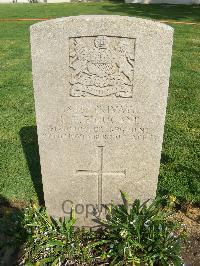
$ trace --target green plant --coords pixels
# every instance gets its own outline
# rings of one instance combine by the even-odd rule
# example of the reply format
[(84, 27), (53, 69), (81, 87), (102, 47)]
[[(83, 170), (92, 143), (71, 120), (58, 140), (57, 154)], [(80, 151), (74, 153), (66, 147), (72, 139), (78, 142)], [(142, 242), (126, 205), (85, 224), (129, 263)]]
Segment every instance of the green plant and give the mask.
[(148, 205), (147, 202), (142, 205), (138, 199), (133, 204), (129, 204), (126, 193), (122, 193), (123, 205), (118, 206), (113, 204), (107, 209), (109, 210), (107, 219), (101, 222), (105, 227), (106, 235), (105, 239), (108, 240), (106, 255), (109, 259), (111, 265), (167, 265), (182, 265), (180, 256), (181, 242), (183, 235), (182, 233), (178, 233), (179, 224), (171, 221), (168, 218), (170, 214), (167, 208), (163, 210), (159, 200), (155, 200)]
[(72, 210), (72, 214), (70, 218), (54, 219), (48, 215), (45, 209), (34, 204), (26, 209), (24, 213), (24, 220), (23, 224), (28, 236), (24, 249), (24, 253), (20, 261), (26, 265), (49, 265), (55, 266), (56, 265), (98, 265), (100, 259), (99, 254), (95, 248), (100, 243), (102, 244), (104, 241), (100, 239), (100, 231), (90, 231), (80, 228), (75, 227), (75, 217), (74, 210)]
[(28, 239), (25, 245), (25, 251), (22, 260), (27, 265), (58, 265), (101, 265), (104, 263), (112, 265), (181, 265), (180, 250), (180, 246), (183, 235), (179, 229), (179, 224), (173, 222), (168, 218), (170, 214), (168, 208), (163, 209), (160, 200), (156, 200), (151, 203), (146, 203), (142, 204), (137, 199), (133, 204), (129, 204), (126, 194), (122, 193), (123, 204), (119, 206), (113, 204), (108, 207), (108, 214), (105, 220), (100, 221), (101, 225), (100, 230), (85, 230), (82, 228), (76, 228), (74, 211), (72, 211), (72, 217), (58, 220), (50, 217), (43, 208), (38, 207), (34, 205), (25, 210), (23, 224), (28, 236)]
[(84, 243), (83, 230), (75, 230), (74, 226), (75, 222), (74, 211), (70, 219), (66, 218), (62, 219), (54, 219), (47, 214), (46, 210), (35, 205), (32, 206), (26, 209), (24, 216), (24, 227), (26, 228), (28, 235), (28, 240), (25, 247), (25, 252), (23, 258), (23, 262), (30, 263), (27, 265), (32, 265), (32, 263), (37, 263), (37, 265), (60, 265), (60, 263), (64, 262), (70, 265), (76, 262), (87, 261), (89, 256), (86, 257), (85, 254), (87, 254), (85, 250)]

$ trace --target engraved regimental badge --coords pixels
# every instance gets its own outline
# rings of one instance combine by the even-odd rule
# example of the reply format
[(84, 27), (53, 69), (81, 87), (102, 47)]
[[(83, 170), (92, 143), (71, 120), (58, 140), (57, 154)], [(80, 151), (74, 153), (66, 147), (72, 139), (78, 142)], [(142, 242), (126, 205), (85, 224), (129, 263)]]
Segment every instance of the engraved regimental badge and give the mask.
[(94, 37), (74, 37), (70, 38), (70, 49), (69, 53), (70, 69), (70, 97), (116, 97), (131, 98), (133, 90), (135, 43), (135, 39), (131, 38), (100, 36), (96, 36)]

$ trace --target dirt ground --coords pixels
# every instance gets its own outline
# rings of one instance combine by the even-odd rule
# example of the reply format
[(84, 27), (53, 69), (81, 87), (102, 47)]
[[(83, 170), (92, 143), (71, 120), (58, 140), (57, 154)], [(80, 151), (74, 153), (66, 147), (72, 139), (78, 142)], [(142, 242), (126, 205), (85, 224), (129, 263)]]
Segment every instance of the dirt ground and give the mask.
[(182, 256), (184, 260), (185, 264), (183, 265), (188, 266), (200, 266), (200, 208), (189, 205), (185, 205), (178, 211), (173, 215), (174, 219), (178, 221), (185, 226), (187, 234), (187, 239), (184, 244), (182, 251)]

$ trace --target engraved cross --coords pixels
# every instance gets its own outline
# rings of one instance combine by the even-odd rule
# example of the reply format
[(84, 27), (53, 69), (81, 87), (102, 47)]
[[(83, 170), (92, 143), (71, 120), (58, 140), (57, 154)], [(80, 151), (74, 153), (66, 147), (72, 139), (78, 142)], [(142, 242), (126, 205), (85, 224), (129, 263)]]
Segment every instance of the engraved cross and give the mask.
[(126, 170), (120, 171), (104, 172), (103, 170), (104, 156), (103, 158), (104, 147), (102, 146), (97, 146), (98, 150), (98, 156), (99, 166), (97, 170), (87, 170), (83, 169), (79, 170), (76, 170), (76, 173), (90, 174), (97, 175), (98, 179), (98, 207), (100, 211), (102, 204), (102, 187), (103, 175), (115, 174), (119, 174), (124, 176), (126, 179)]

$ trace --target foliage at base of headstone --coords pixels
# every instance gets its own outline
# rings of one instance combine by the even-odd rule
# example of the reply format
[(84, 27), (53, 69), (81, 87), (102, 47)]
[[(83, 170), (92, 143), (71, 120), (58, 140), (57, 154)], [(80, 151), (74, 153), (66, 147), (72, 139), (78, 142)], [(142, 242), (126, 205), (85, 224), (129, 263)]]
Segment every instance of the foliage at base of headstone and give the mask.
[[(116, 205), (110, 205), (109, 212), (107, 219), (102, 223), (106, 229), (106, 237), (110, 240), (110, 245), (107, 251), (112, 265), (164, 265), (182, 265), (182, 261), (180, 256), (181, 246), (181, 241), (184, 235), (180, 228), (180, 224), (170, 221), (169, 217), (171, 213), (170, 208), (163, 208), (159, 199), (155, 200), (151, 203), (147, 203), (141, 204), (140, 200), (135, 200), (135, 202), (130, 205), (126, 194), (122, 192), (123, 205), (118, 206)], [(172, 203), (168, 202), (168, 207)]]
[(89, 248), (91, 240), (96, 238), (95, 233), (89, 232), (83, 229), (75, 228), (75, 219), (73, 211), (70, 219), (66, 218), (57, 220), (49, 216), (45, 210), (34, 205), (32, 208), (27, 208), (25, 214), (24, 226), (27, 230), (28, 234), (28, 240), (25, 247), (25, 251), (22, 262), (26, 265), (48, 265), (80, 265), (84, 264), (87, 265), (96, 262), (95, 255), (90, 253), (90, 248)]
[(155, 200), (150, 203), (143, 203), (142, 205), (138, 199), (133, 204), (129, 204), (126, 194), (122, 193), (123, 204), (119, 206), (113, 204), (108, 207), (108, 215), (105, 220), (100, 220), (101, 226), (99, 230), (87, 230), (75, 227), (75, 221), (74, 212), (72, 212), (72, 217), (58, 220), (51, 218), (44, 209), (33, 206), (26, 209), (24, 216), (24, 226), (27, 232), (28, 238), (24, 248), (24, 253), (21, 260), (21, 265), (119, 265), (182, 265), (182, 261), (180, 256), (181, 242), (184, 237), (184, 233), (179, 224), (172, 221), (168, 218), (170, 214), (169, 208), (163, 208), (159, 200)]

